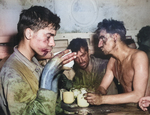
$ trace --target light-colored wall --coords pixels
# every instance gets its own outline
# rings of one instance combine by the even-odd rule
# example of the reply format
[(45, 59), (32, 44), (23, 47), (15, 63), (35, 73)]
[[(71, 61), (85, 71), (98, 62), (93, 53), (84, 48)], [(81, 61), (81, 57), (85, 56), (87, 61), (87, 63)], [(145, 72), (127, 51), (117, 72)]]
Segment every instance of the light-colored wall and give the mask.
[(138, 32), (143, 26), (150, 25), (150, 0), (0, 0), (0, 15), (1, 13), (0, 20), (0, 43), (8, 42), (11, 38), (11, 36), (17, 33), (17, 24), (21, 10), (24, 9), (28, 8), (33, 5), (39, 5), (44, 6), (48, 8), (53, 12), (60, 16), (61, 20), (61, 27), (59, 31), (57, 33), (56, 39), (60, 39), (59, 34), (66, 36), (66, 34), (71, 33), (77, 33), (78, 37), (80, 37), (80, 33), (81, 33), (81, 37), (84, 33), (90, 33), (94, 32), (97, 26), (98, 22), (102, 21), (105, 18), (109, 19), (112, 18), (118, 20), (123, 21), (127, 30), (127, 35), (131, 35), (133, 39), (135, 39), (136, 42), (136, 36)]
[(13, 34), (18, 30), (16, 29), (19, 16), (20, 13), (22, 9), (27, 8), (28, 8), (32, 5), (40, 5), (44, 6), (48, 8), (60, 16), (61, 20), (61, 27), (58, 33), (81, 33), (92, 32), (94, 31), (96, 27), (98, 22), (102, 21), (105, 18), (109, 19), (112, 18), (114, 19), (123, 21), (128, 32), (127, 34), (130, 35), (132, 34), (134, 38), (140, 28), (147, 25), (150, 25), (150, 0), (0, 0), (0, 15), (1, 13), (0, 20), (0, 36), (7, 35), (11, 35)]

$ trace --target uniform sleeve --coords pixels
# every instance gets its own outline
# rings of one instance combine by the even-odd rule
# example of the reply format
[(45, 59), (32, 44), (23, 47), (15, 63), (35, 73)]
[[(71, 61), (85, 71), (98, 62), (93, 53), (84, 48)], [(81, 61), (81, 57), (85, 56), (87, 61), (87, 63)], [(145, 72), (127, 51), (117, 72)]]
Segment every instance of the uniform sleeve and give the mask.
[(44, 89), (40, 89), (36, 92), (38, 93), (33, 93), (33, 91), (28, 83), (13, 71), (7, 71), (5, 75), (2, 76), (3, 88), (4, 91), (2, 95), (4, 100), (5, 100), (4, 102), (7, 109), (10, 113), (12, 115), (55, 115), (55, 107), (56, 103), (57, 93), (54, 92), (49, 90)]
[(37, 94), (37, 98), (29, 103), (26, 108), (24, 112), (23, 111), (23, 115), (55, 115), (55, 110), (56, 102), (57, 94), (52, 91), (47, 90), (43, 89), (39, 89), (38, 93)]

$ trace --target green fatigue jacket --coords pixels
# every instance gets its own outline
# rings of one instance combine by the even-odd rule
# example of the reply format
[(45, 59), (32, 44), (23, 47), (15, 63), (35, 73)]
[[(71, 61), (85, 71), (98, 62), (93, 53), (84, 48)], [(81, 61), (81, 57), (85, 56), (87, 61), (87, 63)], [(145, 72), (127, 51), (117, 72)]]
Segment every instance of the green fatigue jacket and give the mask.
[[(88, 72), (79, 68), (77, 65), (74, 65), (73, 68), (75, 72), (75, 75), (73, 79), (73, 87), (77, 88), (84, 87), (90, 90), (95, 90), (100, 84), (105, 73), (108, 61), (109, 60), (98, 58), (96, 58), (92, 55), (90, 55), (90, 60), (89, 65), (91, 66), (92, 64), (92, 68), (91, 72)], [(112, 82), (107, 91), (107, 94), (116, 94), (118, 93), (117, 88), (114, 82)]]
[(6, 62), (2, 68), (0, 75), (0, 105), (5, 113), (7, 115), (11, 114), (12, 115), (55, 115), (55, 109), (57, 94), (52, 91), (44, 89), (39, 89), (39, 81), (40, 77), (43, 67), (40, 65), (35, 57), (33, 57), (32, 61), (30, 61), (19, 52), (15, 46), (14, 51), (14, 53), (8, 58)]

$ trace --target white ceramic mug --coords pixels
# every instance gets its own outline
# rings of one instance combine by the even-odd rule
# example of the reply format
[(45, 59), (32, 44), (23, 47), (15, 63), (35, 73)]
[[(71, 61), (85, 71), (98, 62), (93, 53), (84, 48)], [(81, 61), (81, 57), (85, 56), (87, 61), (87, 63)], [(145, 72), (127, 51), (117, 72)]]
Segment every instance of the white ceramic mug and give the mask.
[(74, 93), (69, 91), (65, 91), (67, 92), (63, 92), (63, 102), (67, 104), (70, 104), (74, 102)]
[(77, 103), (79, 107), (88, 107), (89, 106), (89, 102), (88, 104), (87, 100), (85, 100), (83, 95), (86, 93), (87, 93), (86, 88), (81, 88), (81, 95), (80, 93), (77, 97)]

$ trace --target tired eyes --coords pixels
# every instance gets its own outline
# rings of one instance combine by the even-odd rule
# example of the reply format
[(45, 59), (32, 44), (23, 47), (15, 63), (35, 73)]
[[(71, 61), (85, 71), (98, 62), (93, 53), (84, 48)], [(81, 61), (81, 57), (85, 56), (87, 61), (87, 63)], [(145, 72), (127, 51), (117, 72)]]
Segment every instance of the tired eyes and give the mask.
[(100, 36), (99, 39), (102, 39), (104, 44), (106, 44), (107, 40), (107, 38), (103, 36)]

